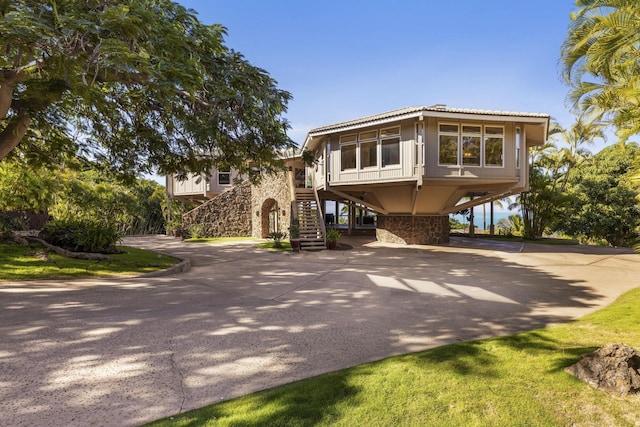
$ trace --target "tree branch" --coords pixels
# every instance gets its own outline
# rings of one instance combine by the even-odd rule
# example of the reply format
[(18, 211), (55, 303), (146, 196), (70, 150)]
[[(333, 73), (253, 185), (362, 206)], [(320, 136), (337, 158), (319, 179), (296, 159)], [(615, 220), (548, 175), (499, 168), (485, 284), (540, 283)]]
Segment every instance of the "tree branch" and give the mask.
[(13, 92), (17, 83), (21, 81), (22, 75), (12, 70), (0, 70), (0, 120), (5, 119), (11, 106), (12, 100)]

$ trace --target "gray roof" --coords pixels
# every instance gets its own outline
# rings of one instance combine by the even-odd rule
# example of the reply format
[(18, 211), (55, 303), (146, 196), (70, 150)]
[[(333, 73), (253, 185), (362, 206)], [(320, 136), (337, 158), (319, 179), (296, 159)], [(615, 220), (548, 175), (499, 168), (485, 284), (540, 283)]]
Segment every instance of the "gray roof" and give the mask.
[[(487, 110), (445, 107), (445, 105), (438, 104), (431, 106), (411, 106), (383, 113), (352, 120), (329, 125), (309, 130), (309, 135), (327, 133), (335, 131), (343, 130), (347, 128), (353, 128), (401, 119), (416, 117), (427, 113), (466, 114), (473, 115), (494, 116), (527, 118), (548, 120), (551, 117), (547, 114), (541, 113), (515, 112), (494, 110)], [(428, 114), (432, 116), (437, 114)]]

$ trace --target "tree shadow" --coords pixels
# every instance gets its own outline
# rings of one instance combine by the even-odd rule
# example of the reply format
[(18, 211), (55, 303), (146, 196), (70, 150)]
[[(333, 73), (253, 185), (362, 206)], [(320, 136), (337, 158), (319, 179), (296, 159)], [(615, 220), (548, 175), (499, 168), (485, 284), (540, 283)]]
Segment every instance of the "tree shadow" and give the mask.
[[(568, 280), (485, 253), (472, 253), (426, 249), (382, 249), (355, 246), (353, 250), (295, 254), (262, 251), (246, 245), (219, 246), (173, 243), (169, 248), (150, 240), (149, 246), (193, 260), (190, 272), (167, 277), (0, 284), (0, 371), (3, 385), (0, 397), (8, 409), (7, 425), (37, 424), (44, 420), (54, 420), (53, 424), (92, 424), (108, 419), (110, 424), (133, 425), (294, 381), (380, 359), (451, 343), (514, 333), (572, 319), (576, 310), (590, 310), (602, 296), (586, 283)], [(334, 386), (326, 391), (311, 388), (306, 396), (267, 394), (256, 396), (256, 407), (275, 401), (274, 413), (264, 413), (264, 425), (275, 423), (293, 406), (310, 401), (308, 413), (301, 412), (299, 421), (325, 419), (345, 397), (359, 393), (339, 371), (334, 378)], [(469, 372), (468, 358), (481, 358), (485, 367), (481, 375), (492, 376), (495, 360), (471, 342), (458, 348), (455, 369), (462, 373)], [(541, 349), (553, 345), (542, 336), (530, 341), (513, 340), (509, 345)], [(445, 348), (432, 354), (445, 358), (449, 350)]]

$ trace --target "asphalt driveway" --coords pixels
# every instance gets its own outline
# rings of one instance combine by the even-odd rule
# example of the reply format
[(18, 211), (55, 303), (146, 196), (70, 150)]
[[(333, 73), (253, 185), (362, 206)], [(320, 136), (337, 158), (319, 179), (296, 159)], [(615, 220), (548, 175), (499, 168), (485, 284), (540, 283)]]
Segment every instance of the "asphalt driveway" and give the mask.
[(382, 246), (362, 238), (346, 241), (352, 249), (294, 254), (259, 250), (252, 244), (209, 245), (189, 243), (163, 236), (128, 239), (126, 244), (158, 250), (191, 259), (192, 270), (167, 276), (101, 280), (0, 283), (0, 426), (117, 426), (134, 425), (254, 391), (373, 360), (459, 341), (506, 334), (570, 320), (606, 305), (622, 293), (640, 285), (640, 257), (627, 251), (598, 248), (504, 243), (456, 239), (448, 246), (408, 247)]

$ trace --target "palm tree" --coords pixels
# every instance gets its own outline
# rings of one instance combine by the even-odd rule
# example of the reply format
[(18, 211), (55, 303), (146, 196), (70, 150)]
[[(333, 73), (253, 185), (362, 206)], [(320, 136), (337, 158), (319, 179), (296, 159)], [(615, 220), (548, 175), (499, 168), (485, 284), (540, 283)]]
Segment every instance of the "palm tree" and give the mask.
[(640, 65), (638, 61), (640, 50), (640, 6), (637, 0), (576, 0), (578, 9), (571, 14), (571, 22), (567, 36), (562, 46), (561, 57), (564, 78), (572, 88), (568, 98), (577, 110), (592, 115), (618, 127), (618, 136), (623, 141), (635, 134), (640, 133)]
[(555, 158), (551, 158), (556, 167), (560, 168), (557, 175), (561, 176), (559, 183), (559, 191), (564, 192), (570, 173), (574, 167), (578, 165), (586, 159), (589, 158), (591, 153), (585, 147), (585, 145), (593, 145), (596, 139), (605, 139), (604, 130), (605, 125), (601, 122), (597, 121), (589, 121), (583, 116), (578, 116), (573, 124), (568, 128), (563, 128), (557, 123), (552, 125), (553, 129), (550, 133), (555, 134), (563, 144), (555, 154)]
[(501, 219), (498, 223), (497, 227), (500, 233), (509, 236), (515, 236), (522, 237), (525, 230), (525, 226), (521, 216), (519, 215), (510, 215), (509, 217)]

